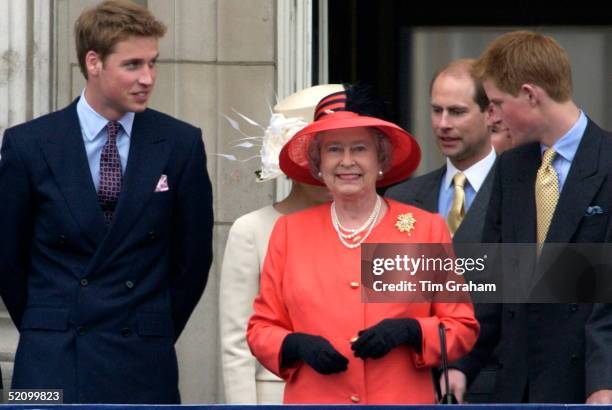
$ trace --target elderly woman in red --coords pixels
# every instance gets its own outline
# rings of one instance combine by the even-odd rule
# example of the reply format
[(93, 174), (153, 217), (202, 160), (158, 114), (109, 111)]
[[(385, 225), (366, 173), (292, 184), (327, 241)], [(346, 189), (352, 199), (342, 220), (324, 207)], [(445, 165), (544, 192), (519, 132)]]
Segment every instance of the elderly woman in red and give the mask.
[[(360, 287), (360, 245), (365, 242), (382, 243), (450, 243), (447, 226), (440, 216), (381, 197), (376, 193), (376, 187), (392, 184), (408, 177), (419, 164), (420, 150), (413, 137), (396, 125), (371, 116), (368, 104), (361, 104), (352, 96), (362, 94), (349, 88), (324, 98), (317, 106), (314, 122), (296, 134), (282, 149), (280, 167), (290, 178), (303, 183), (328, 186), (334, 202), (282, 217), (277, 222), (272, 233), (261, 277), (260, 292), (254, 303), (254, 313), (249, 322), (247, 338), (252, 352), (265, 367), (286, 380), (284, 403), (383, 404), (432, 403), (435, 399), (431, 368), (440, 365), (439, 322), (445, 325), (449, 360), (456, 360), (471, 349), (477, 338), (479, 328), (470, 303), (362, 303)], [(410, 236), (394, 227), (398, 217), (411, 212), (415, 222)]]

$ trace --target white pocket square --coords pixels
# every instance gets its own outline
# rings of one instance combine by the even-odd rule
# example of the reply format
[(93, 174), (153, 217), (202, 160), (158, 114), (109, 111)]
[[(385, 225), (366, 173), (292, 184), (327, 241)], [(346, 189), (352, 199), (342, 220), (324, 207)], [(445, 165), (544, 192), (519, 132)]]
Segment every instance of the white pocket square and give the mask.
[(585, 215), (587, 216), (591, 216), (599, 214), (603, 214), (604, 212), (601, 206), (589, 206), (586, 210)]
[(163, 174), (162, 174), (159, 179), (158, 181), (154, 192), (164, 192), (169, 190), (168, 182), (167, 179), (167, 175)]

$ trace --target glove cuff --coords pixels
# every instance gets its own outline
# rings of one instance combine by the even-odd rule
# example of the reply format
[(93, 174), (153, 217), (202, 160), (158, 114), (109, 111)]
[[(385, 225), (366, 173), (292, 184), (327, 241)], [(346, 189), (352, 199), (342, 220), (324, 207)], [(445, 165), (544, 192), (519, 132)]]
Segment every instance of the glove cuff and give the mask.
[(301, 342), (305, 335), (300, 333), (295, 332), (289, 334), (285, 337), (281, 346), (281, 367), (290, 367), (294, 365), (297, 361), (301, 359), (299, 351)]
[(406, 335), (405, 342), (414, 348), (415, 352), (422, 353), (422, 330), (420, 325), (418, 321), (414, 319), (410, 318), (405, 319), (405, 325)]

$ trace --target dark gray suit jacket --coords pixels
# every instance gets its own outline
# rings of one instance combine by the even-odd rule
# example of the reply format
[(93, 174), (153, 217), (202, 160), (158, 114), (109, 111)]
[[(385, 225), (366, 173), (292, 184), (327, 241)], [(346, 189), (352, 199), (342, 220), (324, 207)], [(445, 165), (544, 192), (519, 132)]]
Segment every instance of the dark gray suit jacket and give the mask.
[[(436, 213), (438, 212), (438, 203), (441, 181), (446, 172), (446, 165), (437, 170), (404, 182), (389, 189), (386, 193), (387, 197)], [(482, 236), (485, 219), (491, 193), (493, 178), (493, 167), (485, 179), (456, 233), (453, 238), (453, 243), (482, 243)], [(471, 383), (465, 398), (469, 403), (487, 403), (492, 401), (495, 384), (496, 372), (499, 367), (496, 355), (492, 356), (477, 377)]]
[[(493, 349), (497, 349), (501, 368), (498, 374), (494, 401), (504, 403), (527, 401), (537, 403), (583, 403), (592, 392), (612, 387), (612, 304), (481, 304), (476, 312), (481, 325), (480, 336), (472, 352), (457, 364), (471, 380), (477, 375)], [(546, 243), (581, 243), (610, 242), (612, 229), (609, 215), (612, 208), (612, 135), (600, 129), (590, 119), (564, 185), (550, 227)], [(483, 241), (493, 243), (536, 243), (536, 213), (534, 189), (536, 174), (541, 162), (540, 145), (535, 143), (518, 147), (501, 155), (496, 165), (490, 203), (483, 233)], [(602, 208), (603, 213), (593, 215), (585, 211), (589, 206)]]

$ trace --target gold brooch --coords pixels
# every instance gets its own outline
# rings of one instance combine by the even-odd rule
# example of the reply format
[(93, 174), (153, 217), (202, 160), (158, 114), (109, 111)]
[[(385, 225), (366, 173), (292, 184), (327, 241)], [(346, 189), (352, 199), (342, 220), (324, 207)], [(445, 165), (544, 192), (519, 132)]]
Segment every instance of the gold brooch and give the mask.
[(416, 221), (412, 213), (406, 213), (404, 214), (400, 214), (397, 219), (395, 226), (400, 232), (406, 232), (409, 237), (414, 229), (414, 225)]

